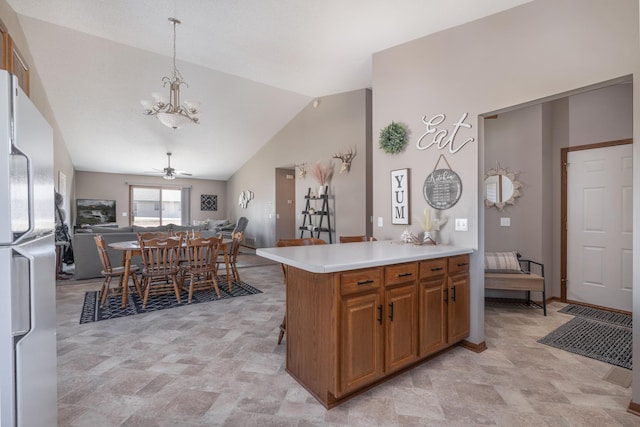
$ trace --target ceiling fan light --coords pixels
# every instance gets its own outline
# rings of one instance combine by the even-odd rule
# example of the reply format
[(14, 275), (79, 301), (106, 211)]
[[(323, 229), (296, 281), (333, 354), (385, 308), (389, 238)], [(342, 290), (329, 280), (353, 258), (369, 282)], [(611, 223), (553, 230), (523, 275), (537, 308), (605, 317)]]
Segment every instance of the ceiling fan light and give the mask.
[(171, 174), (173, 175), (163, 175), (163, 178), (167, 180), (171, 180), (175, 179), (175, 175)]

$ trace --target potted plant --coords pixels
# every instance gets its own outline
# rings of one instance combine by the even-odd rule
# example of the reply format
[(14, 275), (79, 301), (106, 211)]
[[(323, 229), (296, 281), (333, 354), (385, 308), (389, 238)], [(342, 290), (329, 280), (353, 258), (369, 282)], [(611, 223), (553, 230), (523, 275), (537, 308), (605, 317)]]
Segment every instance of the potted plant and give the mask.
[(323, 195), (325, 191), (325, 187), (331, 179), (334, 169), (333, 163), (325, 163), (318, 161), (313, 164), (310, 170), (311, 175), (317, 180), (320, 185), (318, 193), (319, 197)]

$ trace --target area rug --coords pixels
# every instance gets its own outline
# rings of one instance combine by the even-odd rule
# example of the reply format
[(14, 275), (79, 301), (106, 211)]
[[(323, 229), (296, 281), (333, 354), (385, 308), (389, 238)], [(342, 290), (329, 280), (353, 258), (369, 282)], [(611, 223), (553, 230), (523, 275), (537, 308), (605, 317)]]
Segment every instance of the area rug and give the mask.
[[(127, 306), (123, 309), (121, 305), (121, 298), (108, 298), (104, 307), (99, 307), (99, 291), (86, 292), (80, 320), (80, 324), (134, 315), (188, 305), (188, 293), (185, 289), (181, 291), (181, 298), (182, 304), (178, 304), (174, 294), (150, 296), (146, 309), (142, 307), (142, 300), (132, 287), (128, 297)], [(237, 282), (232, 279), (232, 289), (229, 293), (226, 276), (218, 276), (218, 282), (221, 296), (219, 298), (213, 290), (204, 290), (194, 291), (191, 305), (195, 304), (262, 293), (260, 290), (244, 282)]]
[(596, 317), (575, 317), (538, 341), (540, 343), (628, 369), (632, 369), (632, 327), (601, 320)]
[(578, 317), (582, 317), (590, 319), (614, 324), (620, 326), (624, 326), (630, 328), (632, 327), (632, 317), (631, 315), (604, 310), (583, 306), (572, 304), (570, 304), (559, 310), (559, 312), (569, 314)]

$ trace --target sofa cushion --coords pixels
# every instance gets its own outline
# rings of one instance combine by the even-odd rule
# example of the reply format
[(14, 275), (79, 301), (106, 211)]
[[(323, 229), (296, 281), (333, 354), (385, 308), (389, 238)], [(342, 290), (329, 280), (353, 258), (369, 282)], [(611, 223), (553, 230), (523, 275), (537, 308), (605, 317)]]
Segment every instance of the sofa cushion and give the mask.
[(206, 229), (207, 228), (203, 225), (195, 226), (183, 226), (171, 224), (169, 224), (172, 230), (177, 232), (180, 231), (193, 231), (191, 230), (198, 231), (202, 231)]
[(500, 273), (520, 273), (522, 272), (520, 264), (518, 260), (518, 255), (516, 251), (509, 252), (485, 252), (485, 272)]
[(119, 228), (111, 227), (103, 227), (95, 226), (93, 227), (89, 227), (90, 232), (95, 233), (103, 234), (108, 233), (123, 233), (132, 232), (132, 227), (117, 227)]
[(147, 232), (168, 232), (169, 230), (169, 226), (144, 227), (134, 225), (132, 228), (133, 233), (134, 232), (138, 232), (142, 233)]

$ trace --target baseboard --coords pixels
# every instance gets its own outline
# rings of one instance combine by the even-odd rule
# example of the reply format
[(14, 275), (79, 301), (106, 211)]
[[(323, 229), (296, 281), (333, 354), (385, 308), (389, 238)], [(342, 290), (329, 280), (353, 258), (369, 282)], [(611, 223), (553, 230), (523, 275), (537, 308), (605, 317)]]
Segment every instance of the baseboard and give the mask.
[(636, 403), (632, 401), (630, 401), (627, 411), (628, 412), (634, 415), (639, 416), (640, 416), (640, 403)]
[(477, 353), (480, 353), (486, 350), (487, 350), (486, 342), (484, 341), (478, 344), (470, 342), (466, 340), (463, 340), (460, 344), (462, 347), (470, 350)]

